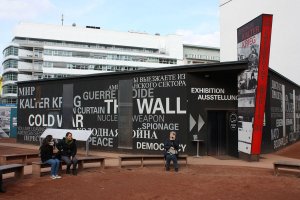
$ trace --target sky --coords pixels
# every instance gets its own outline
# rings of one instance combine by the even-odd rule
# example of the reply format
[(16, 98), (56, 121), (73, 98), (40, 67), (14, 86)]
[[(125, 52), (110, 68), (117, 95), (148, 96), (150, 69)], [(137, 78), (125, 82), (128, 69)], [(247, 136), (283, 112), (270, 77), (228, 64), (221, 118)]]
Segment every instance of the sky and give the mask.
[(149, 0), (145, 1), (141, 0), (0, 0), (0, 46), (1, 52), (12, 40), (14, 27), (20, 22), (42, 23), (49, 24), (62, 24), (61, 18), (63, 14), (64, 21), (64, 25), (71, 25), (74, 23), (78, 26), (98, 26), (104, 29), (126, 32), (131, 31), (145, 32), (151, 34), (160, 33), (161, 35), (174, 34), (182, 35), (184, 44), (192, 44), (206, 46), (220, 47), (219, 18), (219, 0)]

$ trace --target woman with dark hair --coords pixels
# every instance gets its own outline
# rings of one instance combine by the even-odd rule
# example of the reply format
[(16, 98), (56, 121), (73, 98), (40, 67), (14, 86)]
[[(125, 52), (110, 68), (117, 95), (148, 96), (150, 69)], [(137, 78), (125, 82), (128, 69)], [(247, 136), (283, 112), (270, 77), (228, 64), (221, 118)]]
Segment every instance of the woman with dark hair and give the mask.
[(58, 172), (60, 164), (60, 160), (58, 160), (53, 152), (54, 148), (54, 141), (52, 135), (47, 135), (45, 139), (44, 139), (40, 148), (41, 159), (43, 163), (47, 163), (51, 165), (51, 178), (54, 179), (58, 179), (62, 177), (58, 175)]
[(76, 169), (78, 161), (76, 157), (75, 157), (77, 153), (77, 148), (76, 141), (77, 140), (73, 139), (72, 134), (71, 132), (67, 132), (66, 135), (57, 145), (58, 150), (61, 152), (61, 158), (67, 165), (66, 174), (70, 174), (70, 168), (73, 163), (72, 171), (73, 175), (77, 175), (77, 169)]

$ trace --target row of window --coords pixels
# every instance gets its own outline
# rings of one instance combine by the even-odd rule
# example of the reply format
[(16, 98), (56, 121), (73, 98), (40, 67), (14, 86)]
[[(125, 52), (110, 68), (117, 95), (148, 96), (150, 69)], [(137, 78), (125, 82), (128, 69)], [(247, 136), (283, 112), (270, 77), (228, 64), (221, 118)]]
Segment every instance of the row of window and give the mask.
[(101, 49), (119, 51), (130, 52), (149, 53), (153, 53), (158, 54), (160, 50), (156, 49), (148, 48), (130, 47), (113, 45), (95, 44), (89, 43), (91, 44), (84, 43), (59, 41), (47, 40), (42, 40), (23, 38), (16, 38), (14, 41), (14, 42), (19, 43), (32, 44), (36, 44), (54, 46), (72, 47), (81, 48)]
[(197, 59), (212, 60), (219, 61), (220, 59), (220, 57), (218, 56), (200, 55), (198, 54), (185, 54), (185, 57), (191, 59)]
[[(137, 67), (118, 65), (113, 65), (95, 64), (91, 64), (73, 63), (69, 63), (49, 62), (45, 62), (37, 61), (33, 63), (36, 66), (51, 68), (65, 68), (72, 69), (91, 70), (110, 71), (130, 71), (140, 69), (144, 69), (141, 67)], [(4, 69), (11, 68), (18, 68), (18, 62), (17, 60), (9, 59), (3, 63), (3, 67)], [(17, 74), (15, 73), (8, 73), (4, 75), (3, 74), (4, 81), (9, 80), (16, 80), (17, 82)]]
[(45, 49), (44, 51), (44, 55), (53, 56), (76, 57), (87, 58), (98, 59), (117, 60), (127, 61), (142, 62), (158, 63), (169, 64), (177, 64), (177, 60), (175, 59), (158, 58), (152, 57), (141, 56), (125, 55), (113, 54), (99, 53), (81, 52), (77, 52), (58, 50), (53, 50)]
[(56, 78), (60, 78), (69, 77), (72, 75), (60, 74), (40, 74), (42, 75), (38, 75), (38, 79), (45, 79)]
[(18, 74), (16, 73), (6, 73), (4, 74), (3, 75), (3, 81), (17, 81), (18, 79)]
[(6, 48), (3, 53), (3, 54), (5, 57), (11, 55), (19, 56), (18, 55), (18, 47), (15, 47), (11, 46), (7, 48)]
[(18, 68), (18, 60), (10, 59), (8, 60), (6, 60), (3, 64), (3, 69), (12, 68)]
[(13, 84), (7, 84), (9, 85), (5, 85), (2, 87), (3, 93), (3, 94), (12, 93), (16, 94), (17, 92), (17, 85)]
[(87, 70), (91, 70), (110, 71), (130, 71), (139, 69), (143, 69), (144, 68), (138, 67), (127, 66), (119, 65), (114, 65), (96, 64), (91, 64), (73, 63), (69, 63), (51, 62), (44, 62), (44, 63), (43, 67), (54, 68), (61, 68), (76, 69)]
[(2, 98), (2, 103), (5, 104), (16, 104), (17, 103), (17, 99), (15, 98)]

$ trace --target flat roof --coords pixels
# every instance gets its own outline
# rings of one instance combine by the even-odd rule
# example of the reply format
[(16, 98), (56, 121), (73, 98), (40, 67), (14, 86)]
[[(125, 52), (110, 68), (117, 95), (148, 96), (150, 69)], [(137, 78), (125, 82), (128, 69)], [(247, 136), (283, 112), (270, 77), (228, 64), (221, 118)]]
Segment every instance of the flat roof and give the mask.
[(200, 48), (205, 49), (217, 50), (220, 51), (220, 47), (206, 46), (197, 45), (189, 44), (183, 44), (183, 46), (188, 47)]
[(283, 79), (284, 79), (292, 84), (297, 85), (295, 86), (299, 87), (299, 85), (293, 81), (287, 78), (281, 74), (274, 70), (270, 68), (269, 69), (269, 70), (272, 74), (273, 73)]
[(161, 72), (161, 73), (166, 72), (174, 71), (181, 72), (185, 72), (189, 73), (194, 72), (206, 72), (227, 71), (240, 71), (244, 70), (248, 68), (247, 62), (245, 61), (235, 61), (231, 62), (227, 62), (213, 63), (204, 64), (182, 65), (170, 67), (156, 68), (145, 69), (132, 71), (111, 72), (103, 73), (99, 73), (84, 75), (75, 76), (59, 78), (41, 79), (38, 80), (20, 81), (16, 83), (19, 84), (37, 82), (45, 82), (63, 80), (77, 79), (86, 78), (99, 77), (112, 76), (135, 75), (156, 72), (156, 73)]

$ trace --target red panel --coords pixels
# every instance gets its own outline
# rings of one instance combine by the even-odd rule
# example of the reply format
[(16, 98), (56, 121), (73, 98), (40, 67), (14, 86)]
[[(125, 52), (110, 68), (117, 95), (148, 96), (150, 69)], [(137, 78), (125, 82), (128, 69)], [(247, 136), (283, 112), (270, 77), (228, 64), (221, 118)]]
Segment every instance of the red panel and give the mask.
[(258, 72), (258, 79), (256, 92), (255, 109), (254, 121), (253, 128), (252, 141), (252, 145), (251, 154), (256, 155), (260, 154), (261, 150), (262, 133), (264, 116), (265, 105), (266, 97), (267, 85), (268, 71), (269, 63), (270, 47), (271, 41), (272, 19), (272, 15), (263, 15), (262, 24), (261, 40), (260, 49), (259, 59)]

